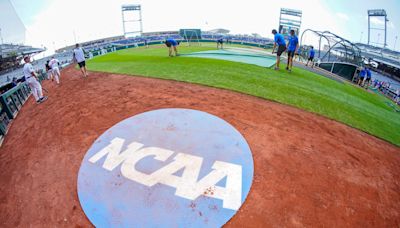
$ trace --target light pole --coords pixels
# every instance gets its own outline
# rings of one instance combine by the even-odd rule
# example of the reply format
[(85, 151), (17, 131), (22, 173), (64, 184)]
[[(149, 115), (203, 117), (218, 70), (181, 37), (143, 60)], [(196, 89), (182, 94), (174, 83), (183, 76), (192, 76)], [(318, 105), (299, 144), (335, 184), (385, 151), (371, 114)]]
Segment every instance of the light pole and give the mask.
[(398, 36), (395, 36), (395, 39), (394, 46), (393, 50), (396, 50), (396, 45)]
[(74, 41), (76, 45), (77, 41), (75, 31), (74, 29), (73, 31)]
[[(46, 57), (45, 56), (45, 52), (43, 52), (43, 54), (42, 58)], [(42, 44), (41, 43), (41, 48), (44, 49), (44, 45)]]
[(2, 32), (1, 28), (0, 27), (0, 35), (1, 41), (0, 52), (2, 56), (3, 43), (3, 39), (1, 31)]
[(4, 42), (3, 42), (2, 29), (0, 27), (0, 36), (1, 40), (1, 44), (2, 46)]
[(378, 33), (378, 36), (376, 44), (378, 45), (379, 43), (380, 33)]

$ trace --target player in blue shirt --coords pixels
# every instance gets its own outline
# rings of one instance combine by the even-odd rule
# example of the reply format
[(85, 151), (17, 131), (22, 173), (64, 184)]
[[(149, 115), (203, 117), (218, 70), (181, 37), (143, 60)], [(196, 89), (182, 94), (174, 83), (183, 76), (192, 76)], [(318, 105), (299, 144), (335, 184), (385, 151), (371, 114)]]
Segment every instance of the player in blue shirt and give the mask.
[(280, 57), (282, 53), (286, 50), (286, 44), (283, 35), (279, 34), (275, 29), (272, 30), (272, 34), (274, 34), (274, 44), (272, 52), (273, 54), (277, 45), (278, 46), (277, 55), (275, 70), (279, 70), (280, 61)]
[(307, 61), (306, 66), (308, 66), (308, 64), (311, 60), (311, 68), (313, 68), (314, 64), (313, 65), (313, 60), (315, 55), (315, 51), (313, 46), (309, 47), (311, 48), (309, 52), (309, 57)]
[(293, 57), (294, 57), (297, 50), (299, 46), (298, 38), (297, 37), (294, 30), (291, 30), (290, 32), (289, 41), (287, 45), (287, 48), (288, 58), (286, 70), (288, 70), (290, 73), (292, 68), (293, 62)]
[(296, 52), (295, 55), (294, 59), (297, 59), (295, 58), (297, 55), (299, 63), (301, 60), (302, 47), (299, 47)]
[(167, 38), (165, 42), (165, 44), (169, 49), (169, 56), (172, 57), (173, 57), (172, 53), (172, 49), (174, 50), (175, 54), (175, 56), (179, 56), (177, 49), (177, 47), (179, 44), (180, 43), (175, 40), (176, 39), (171, 38)]
[(361, 86), (362, 86), (362, 84), (367, 73), (365, 69), (366, 68), (362, 68), (359, 74), (359, 78), (357, 84)]
[(365, 85), (367, 90), (368, 88), (368, 87), (371, 81), (372, 76), (371, 72), (369, 68), (365, 68), (366, 74), (366, 78), (364, 83), (364, 87)]

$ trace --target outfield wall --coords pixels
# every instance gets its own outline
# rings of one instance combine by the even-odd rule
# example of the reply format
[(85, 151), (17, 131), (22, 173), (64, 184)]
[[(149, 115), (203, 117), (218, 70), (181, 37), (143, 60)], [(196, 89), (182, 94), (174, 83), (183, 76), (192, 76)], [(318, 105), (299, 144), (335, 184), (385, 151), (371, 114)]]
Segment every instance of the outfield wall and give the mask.
[[(135, 43), (124, 45), (113, 45), (97, 50), (93, 50), (86, 53), (86, 57), (90, 59), (91, 58), (120, 50), (131, 48), (143, 47), (146, 43), (142, 42), (140, 43)], [(264, 44), (247, 42), (235, 41), (231, 41), (233, 42), (229, 42), (229, 45), (233, 44), (249, 46), (254, 47), (264, 48), (266, 49), (271, 48), (274, 46), (271, 44)], [(164, 40), (158, 40), (160, 41), (155, 41), (149, 42), (146, 44), (150, 45), (157, 45), (164, 44)], [(207, 39), (208, 40), (203, 39), (199, 42), (202, 43), (216, 43), (216, 41), (215, 40)], [(181, 45), (187, 43), (185, 40), (177, 40), (181, 42)], [(197, 43), (195, 42), (190, 42), (193, 43)]]

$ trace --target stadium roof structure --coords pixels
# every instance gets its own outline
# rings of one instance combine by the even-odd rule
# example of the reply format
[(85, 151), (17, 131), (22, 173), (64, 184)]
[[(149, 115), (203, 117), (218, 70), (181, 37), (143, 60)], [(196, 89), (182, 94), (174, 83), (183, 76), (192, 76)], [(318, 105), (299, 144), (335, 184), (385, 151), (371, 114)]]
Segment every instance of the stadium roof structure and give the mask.
[(47, 49), (41, 48), (36, 48), (29, 46), (24, 45), (8, 44), (1, 44), (0, 47), (0, 75), (2, 75), (9, 72), (19, 68), (21, 66), (20, 63), (23, 56), (37, 54), (46, 50)]
[(356, 43), (356, 44), (361, 50), (361, 54), (363, 57), (372, 59), (377, 62), (383, 63), (390, 66), (400, 69), (400, 52), (386, 48), (383, 48), (370, 45), (361, 43)]
[[(300, 44), (304, 45), (303, 41), (303, 37), (305, 33), (310, 33), (319, 36), (318, 57), (321, 61), (325, 61), (330, 62), (332, 57), (334, 57), (336, 62), (339, 58), (339, 60), (357, 65), (362, 65), (361, 49), (355, 44), (346, 39), (328, 31), (318, 31), (307, 29), (302, 33)], [(323, 39), (327, 41), (328, 47), (323, 53), (321, 50), (321, 43)], [(323, 56), (320, 55), (323, 54)]]
[(6, 58), (14, 56), (21, 56), (35, 54), (42, 52), (46, 50), (45, 48), (35, 48), (31, 46), (24, 45), (10, 44), (0, 44), (0, 54), (1, 58)]
[(376, 53), (366, 52), (362, 51), (362, 56), (368, 58), (373, 59), (375, 61), (386, 64), (387, 65), (400, 69), (400, 62), (399, 60), (391, 59), (393, 58), (388, 58), (384, 56), (375, 54)]
[(215, 29), (208, 31), (209, 33), (222, 34), (227, 34), (231, 31), (230, 30), (219, 28), (220, 29)]
[(387, 48), (383, 48), (370, 45), (361, 43), (356, 43), (357, 46), (361, 48), (362, 52), (374, 53), (383, 56), (381, 57), (386, 57), (391, 58), (395, 60), (400, 61), (400, 52), (398, 51), (392, 50)]
[[(117, 36), (115, 36), (103, 38), (98, 39), (84, 42), (79, 43), (82, 47), (84, 46), (100, 44), (107, 42), (111, 42), (125, 39), (125, 36), (121, 35)], [(62, 52), (74, 49), (76, 44), (71, 45), (67, 46), (66, 46), (62, 48), (56, 50), (55, 52), (58, 53), (62, 53)]]

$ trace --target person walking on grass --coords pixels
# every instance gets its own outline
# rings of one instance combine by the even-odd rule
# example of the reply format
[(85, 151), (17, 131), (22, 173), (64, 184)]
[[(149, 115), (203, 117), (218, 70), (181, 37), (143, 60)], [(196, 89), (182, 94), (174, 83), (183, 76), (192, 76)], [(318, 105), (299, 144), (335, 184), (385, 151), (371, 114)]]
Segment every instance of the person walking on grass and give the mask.
[(43, 96), (42, 87), (38, 80), (37, 75), (31, 63), (30, 56), (25, 56), (24, 58), (25, 64), (23, 68), (23, 72), (24, 74), (25, 80), (32, 92), (37, 104), (39, 104), (47, 100), (47, 96)]
[(74, 62), (78, 63), (78, 64), (83, 75), (83, 77), (87, 77), (88, 75), (86, 67), (85, 57), (84, 54), (84, 50), (79, 46), (81, 45), (77, 44), (76, 43), (75, 48), (73, 51), (73, 56)]
[(289, 41), (287, 45), (287, 50), (288, 57), (286, 71), (287, 69), (290, 73), (291, 72), (293, 63), (293, 59), (297, 50), (299, 46), (298, 38), (295, 34), (295, 31), (293, 30), (290, 31)]
[(311, 62), (311, 68), (313, 68), (314, 64), (313, 65), (313, 60), (315, 55), (315, 51), (313, 46), (311, 46), (310, 49), (309, 53), (309, 57), (307, 61), (306, 66), (308, 66), (308, 63)]
[(279, 70), (280, 61), (280, 57), (282, 53), (286, 50), (286, 43), (282, 34), (278, 33), (277, 30), (273, 29), (272, 32), (272, 33), (274, 36), (274, 44), (272, 52), (272, 54), (274, 54), (275, 48), (278, 47), (276, 54), (277, 54), (275, 70)]

